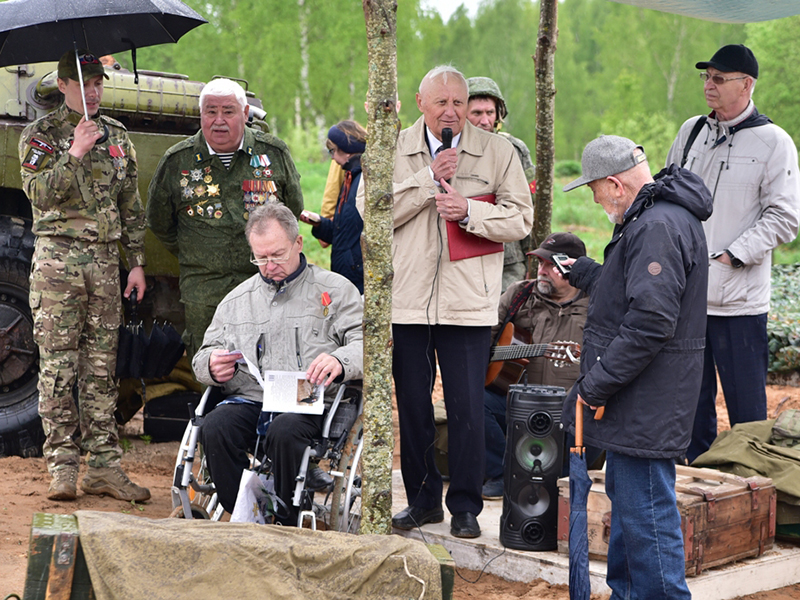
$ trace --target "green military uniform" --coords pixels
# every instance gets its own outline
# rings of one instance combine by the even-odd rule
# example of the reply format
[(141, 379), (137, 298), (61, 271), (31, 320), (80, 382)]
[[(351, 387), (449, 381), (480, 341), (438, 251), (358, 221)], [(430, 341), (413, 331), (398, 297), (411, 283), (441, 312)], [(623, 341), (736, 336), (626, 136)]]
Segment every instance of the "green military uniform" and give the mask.
[[(31, 277), (30, 304), (34, 320), (34, 335), (40, 351), (39, 409), (47, 439), (43, 448), (51, 474), (66, 467), (77, 469), (80, 461), (79, 449), (73, 440), (80, 421), (81, 445), (89, 453), (87, 464), (100, 468), (118, 466), (121, 455), (113, 413), (118, 399), (114, 377), (121, 311), (118, 240), (126, 247), (130, 268), (144, 265), (145, 214), (138, 194), (136, 155), (123, 124), (107, 117), (96, 115), (99, 127), (107, 126), (110, 132), (107, 141), (96, 144), (80, 161), (68, 153), (80, 115), (64, 105), (26, 127), (20, 139), (19, 150), (23, 187), (33, 206), (33, 233), (37, 236)], [(73, 400), (73, 386), (78, 379), (80, 411)]]
[(285, 143), (271, 134), (245, 127), (242, 146), (234, 155), (230, 166), (227, 170), (219, 158), (211, 153), (201, 131), (170, 148), (159, 163), (148, 190), (147, 213), (149, 227), (168, 249), (178, 257), (180, 266), (180, 289), (186, 315), (185, 343), (190, 357), (199, 349), (206, 329), (212, 320), (217, 305), (231, 289), (258, 271), (250, 262), (250, 249), (244, 234), (244, 228), (250, 212), (267, 200), (276, 199), (284, 203), (297, 217), (304, 208), (298, 173)]
[[(505, 291), (512, 283), (525, 279), (527, 268), (526, 252), (529, 248), (530, 242), (530, 235), (517, 242), (504, 244), (504, 263), (501, 289)], [(535, 188), (535, 167), (532, 161), (530, 152), (527, 146), (522, 140), (504, 132), (497, 133), (512, 143), (522, 163), (523, 169), (530, 188), (532, 204)]]

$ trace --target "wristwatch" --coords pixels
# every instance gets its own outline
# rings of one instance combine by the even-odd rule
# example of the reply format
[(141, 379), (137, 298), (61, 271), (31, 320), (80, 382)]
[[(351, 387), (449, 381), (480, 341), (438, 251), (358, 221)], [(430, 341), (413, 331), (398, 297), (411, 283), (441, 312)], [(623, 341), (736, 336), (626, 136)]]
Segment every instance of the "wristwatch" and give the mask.
[(727, 254), (731, 262), (731, 265), (735, 268), (740, 268), (744, 266), (743, 262), (732, 254), (732, 252), (728, 249), (724, 249), (726, 250), (713, 252), (709, 255), (711, 259), (716, 259), (723, 254)]

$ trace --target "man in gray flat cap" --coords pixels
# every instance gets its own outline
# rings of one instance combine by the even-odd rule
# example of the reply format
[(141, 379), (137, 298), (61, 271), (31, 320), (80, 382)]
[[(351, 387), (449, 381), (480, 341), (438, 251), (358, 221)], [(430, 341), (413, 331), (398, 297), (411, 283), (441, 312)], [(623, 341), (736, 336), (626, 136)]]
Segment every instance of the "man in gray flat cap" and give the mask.
[(605, 407), (603, 420), (585, 418), (584, 443), (607, 450), (606, 490), (612, 503), (607, 578), (613, 599), (688, 600), (691, 596), (685, 581), (683, 540), (675, 493), (675, 459), (682, 456), (688, 448), (702, 372), (708, 269), (707, 248), (701, 222), (711, 216), (711, 195), (699, 176), (673, 165), (652, 178), (643, 148), (619, 136), (602, 136), (587, 144), (582, 157), (582, 177), (563, 188), (567, 191), (587, 184), (615, 227), (602, 266), (586, 256), (570, 262), (569, 283), (591, 295), (584, 332), (580, 376), (565, 400), (562, 421), (574, 431), (576, 400), (581, 410)]
[(678, 164), (701, 176), (711, 190), (714, 200), (714, 214), (704, 225), (710, 255), (706, 342), (703, 376), (692, 439), (686, 457), (691, 461), (708, 449), (717, 435), (716, 401), (718, 372), (731, 424), (767, 419), (766, 380), (769, 353), (766, 326), (770, 300), (772, 249), (796, 238), (800, 218), (800, 185), (797, 150), (791, 137), (756, 109), (751, 97), (759, 74), (758, 62), (750, 49), (742, 45), (728, 45), (719, 49), (709, 61), (696, 63), (704, 83), (703, 90), (711, 115), (693, 117), (684, 123), (668, 155), (667, 164)]

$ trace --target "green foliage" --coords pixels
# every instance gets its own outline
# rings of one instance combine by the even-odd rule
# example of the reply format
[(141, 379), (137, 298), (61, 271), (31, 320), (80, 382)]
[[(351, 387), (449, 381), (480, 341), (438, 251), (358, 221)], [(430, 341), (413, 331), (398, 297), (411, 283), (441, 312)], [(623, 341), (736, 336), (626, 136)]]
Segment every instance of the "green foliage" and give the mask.
[(294, 162), (324, 162), (328, 165), (329, 154), (325, 145), (327, 130), (321, 130), (315, 131), (309, 128), (290, 126), (285, 136), (281, 136), (288, 146)]
[(769, 367), (769, 372), (786, 372), (800, 369), (800, 307), (796, 301), (800, 294), (800, 263), (791, 265), (775, 265), (772, 269), (772, 282), (771, 309), (767, 326), (770, 356)]
[(580, 161), (574, 160), (565, 160), (556, 162), (554, 169), (555, 177), (578, 177), (581, 173), (581, 165)]

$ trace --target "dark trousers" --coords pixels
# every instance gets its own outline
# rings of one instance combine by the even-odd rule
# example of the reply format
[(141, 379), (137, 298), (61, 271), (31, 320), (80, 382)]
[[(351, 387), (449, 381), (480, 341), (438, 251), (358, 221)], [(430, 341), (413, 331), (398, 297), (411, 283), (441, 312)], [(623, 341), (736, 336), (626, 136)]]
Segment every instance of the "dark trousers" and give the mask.
[(434, 448), (435, 430), (431, 393), (433, 388), (437, 357), (442, 380), (448, 423), (448, 458), (450, 481), (446, 504), (451, 513), (469, 512), (478, 515), (482, 509), (481, 489), (484, 471), (484, 417), (483, 386), (489, 356), (490, 328), (441, 325), (394, 325), (393, 372), (397, 398), (401, 445), (401, 468), (409, 505), (427, 509), (440, 506), (442, 497), (442, 478), (434, 463)]
[[(250, 466), (248, 452), (253, 452), (256, 442), (256, 427), (261, 409), (261, 404), (220, 404), (204, 418), (199, 437), (202, 443), (211, 477), (215, 485), (220, 502), (227, 512), (232, 513), (237, 497), (242, 471)], [(295, 525), (297, 520), (297, 509), (291, 505), (296, 479), (304, 451), (313, 437), (321, 432), (322, 416), (286, 413), (275, 416), (266, 434), (266, 452), (272, 463), (276, 493), (286, 505), (286, 516), (281, 514), (279, 520), (285, 525)]]
[(707, 450), (717, 437), (716, 401), (718, 372), (729, 416), (731, 427), (738, 423), (762, 420), (766, 419), (766, 379), (769, 352), (766, 329), (767, 317), (765, 313), (760, 315), (733, 317), (708, 317), (703, 376), (691, 442), (686, 456), (690, 462)]

